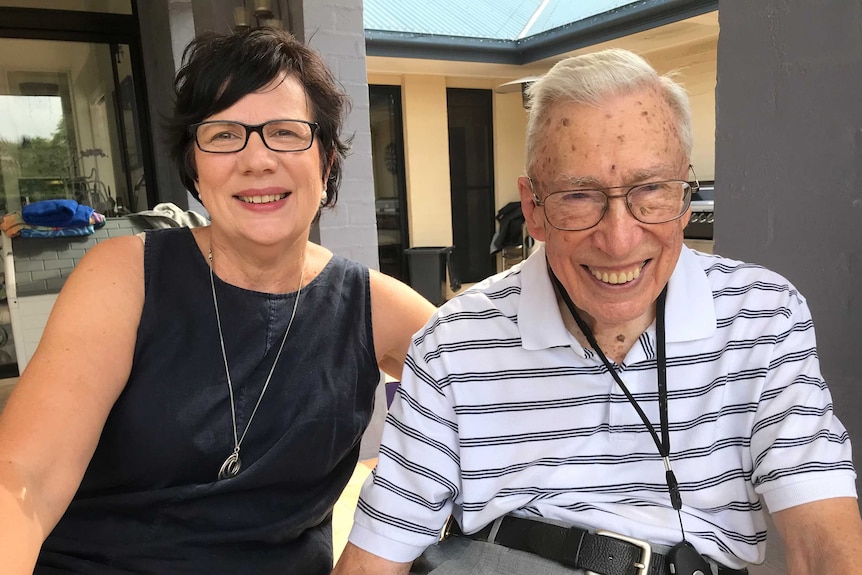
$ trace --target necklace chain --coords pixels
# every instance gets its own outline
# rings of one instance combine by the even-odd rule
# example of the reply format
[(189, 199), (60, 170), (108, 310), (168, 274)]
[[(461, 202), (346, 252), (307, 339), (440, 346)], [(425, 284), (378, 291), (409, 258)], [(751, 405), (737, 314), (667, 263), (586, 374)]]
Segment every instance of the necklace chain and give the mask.
[(241, 469), (240, 448), (269, 384), (283, 349), (297, 311), (304, 275), (304, 264), (300, 276), (299, 284), (296, 291), (296, 296), (291, 315), (279, 348), (254, 408), (247, 422), (242, 435), (238, 437), (234, 393), (227, 358), (214, 280), (213, 261), (212, 249), (210, 247), (208, 257), (210, 272), (210, 279), (213, 301), (217, 323), (219, 339), (229, 393), (234, 443), (234, 449), (221, 466), (218, 473), (218, 480), (231, 478), (237, 475)]

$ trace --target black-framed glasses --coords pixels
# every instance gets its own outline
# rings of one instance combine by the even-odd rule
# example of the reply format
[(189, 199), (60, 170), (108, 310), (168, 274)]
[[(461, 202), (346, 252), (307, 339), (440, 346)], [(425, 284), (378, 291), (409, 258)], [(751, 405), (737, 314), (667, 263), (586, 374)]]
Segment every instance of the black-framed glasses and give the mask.
[[(626, 208), (636, 220), (648, 224), (657, 224), (669, 222), (680, 218), (689, 207), (692, 195), (700, 188), (695, 174), (695, 181), (671, 180), (645, 183), (632, 186), (620, 186), (597, 189), (586, 189), (566, 190), (549, 193), (542, 201), (532, 190), (533, 201), (536, 206), (544, 207), (544, 215), (548, 223), (555, 228), (565, 231), (581, 231), (597, 226), (604, 216), (612, 199), (625, 199)], [(607, 194), (612, 190), (626, 190), (625, 194), (611, 195)]]
[(318, 123), (291, 119), (277, 119), (254, 125), (250, 125), (233, 121), (206, 121), (190, 125), (189, 129), (194, 135), (196, 144), (201, 151), (212, 153), (232, 153), (242, 151), (246, 146), (252, 133), (258, 133), (266, 147), (276, 152), (297, 152), (309, 149), (313, 144), (315, 132), (320, 128)]

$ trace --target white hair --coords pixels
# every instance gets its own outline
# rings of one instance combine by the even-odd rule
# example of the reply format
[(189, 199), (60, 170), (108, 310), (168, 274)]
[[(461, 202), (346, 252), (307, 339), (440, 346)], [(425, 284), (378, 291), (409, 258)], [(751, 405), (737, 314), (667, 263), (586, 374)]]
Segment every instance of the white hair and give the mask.
[(527, 89), (527, 95), (530, 107), (526, 135), (526, 166), (529, 174), (532, 170), (539, 139), (542, 137), (542, 124), (551, 106), (557, 102), (570, 102), (580, 104), (600, 105), (602, 101), (610, 97), (630, 94), (651, 87), (657, 88), (677, 119), (677, 133), (686, 156), (690, 158), (693, 145), (692, 121), (689, 99), (685, 89), (668, 75), (659, 75), (647, 61), (630, 51), (621, 49), (609, 49), (603, 51), (567, 58), (554, 65), (546, 74)]

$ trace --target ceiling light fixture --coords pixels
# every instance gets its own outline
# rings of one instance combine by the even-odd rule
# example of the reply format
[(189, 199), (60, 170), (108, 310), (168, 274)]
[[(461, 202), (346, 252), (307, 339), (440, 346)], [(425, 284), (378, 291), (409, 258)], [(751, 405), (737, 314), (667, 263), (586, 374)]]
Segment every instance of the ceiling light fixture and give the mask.
[(273, 19), (273, 12), (271, 8), (270, 0), (254, 0), (254, 12), (255, 16), (258, 20)]
[(273, 11), (271, 0), (252, 0), (253, 9), (250, 9), (246, 6), (247, 0), (243, 0), (240, 5), (233, 9), (234, 29), (238, 31), (248, 29), (254, 27), (261, 27), (265, 26), (281, 29), (289, 29), (289, 23), (285, 22), (281, 17), (280, 10)]
[(540, 76), (530, 75), (501, 84), (494, 91), (498, 93), (512, 93), (520, 91), (522, 96), (522, 104), (525, 109), (529, 107), (529, 103), (526, 91), (529, 86), (542, 77)]

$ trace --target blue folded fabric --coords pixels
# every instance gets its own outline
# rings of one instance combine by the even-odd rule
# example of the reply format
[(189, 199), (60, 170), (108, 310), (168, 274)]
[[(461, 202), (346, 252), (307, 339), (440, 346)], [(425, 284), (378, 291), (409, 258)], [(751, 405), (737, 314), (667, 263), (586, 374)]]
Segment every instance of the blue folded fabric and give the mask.
[(20, 231), (20, 237), (25, 238), (53, 238), (75, 236), (86, 236), (94, 233), (94, 226), (88, 225), (89, 226), (71, 227), (43, 228), (37, 227), (23, 227)]
[(74, 200), (63, 199), (45, 200), (31, 203), (23, 207), (21, 211), (22, 219), (27, 223), (33, 225), (56, 227), (84, 227), (91, 224), (90, 219), (94, 211), (92, 207), (83, 205)]

